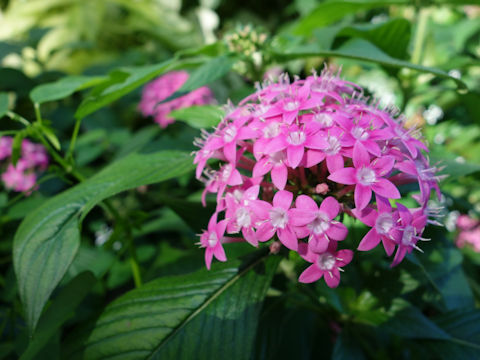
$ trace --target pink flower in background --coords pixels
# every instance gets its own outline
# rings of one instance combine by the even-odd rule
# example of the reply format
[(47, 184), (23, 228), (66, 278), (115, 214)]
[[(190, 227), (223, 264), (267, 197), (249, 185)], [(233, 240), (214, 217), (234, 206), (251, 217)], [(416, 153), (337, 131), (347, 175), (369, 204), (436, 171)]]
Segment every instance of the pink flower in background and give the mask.
[(211, 218), (208, 225), (208, 230), (203, 232), (200, 238), (200, 245), (205, 248), (205, 260), (207, 268), (210, 269), (211, 263), (214, 256), (220, 261), (225, 261), (227, 260), (222, 244), (226, 227), (226, 221), (224, 220), (217, 222), (217, 214), (215, 213)]
[[(206, 183), (203, 200), (208, 193), (213, 193), (217, 202), (215, 218), (221, 231), (215, 235), (222, 243), (241, 240), (260, 247), (263, 242), (280, 243), (291, 251), (296, 251), (311, 264), (300, 276), (299, 282), (311, 282), (323, 278), (331, 288), (339, 285), (341, 268), (352, 261), (353, 252), (347, 249), (337, 250), (339, 243), (348, 237), (348, 229), (341, 221), (346, 217), (354, 217), (369, 228), (364, 238), (355, 247), (362, 251), (371, 250), (382, 242), (389, 257), (397, 250), (392, 265), (397, 265), (412, 249), (419, 249), (417, 242), (423, 240), (422, 234), (431, 214), (427, 205), (432, 188), (438, 192), (438, 168), (430, 166), (427, 157), (422, 153), (428, 150), (416, 133), (405, 128), (405, 118), (395, 116), (396, 112), (372, 106), (358, 94), (359, 88), (326, 70), (320, 74), (291, 82), (287, 75), (282, 75), (277, 83), (264, 82), (255, 93), (242, 100), (237, 107), (230, 106), (227, 114), (211, 134), (203, 132), (203, 138), (195, 141), (200, 148), (195, 157), (198, 178)], [(417, 184), (418, 193), (412, 196), (421, 206), (410, 210), (400, 203), (391, 204), (389, 200), (407, 197), (399, 191), (398, 186), (409, 183)], [(206, 246), (214, 225), (210, 224), (201, 238), (202, 246), (206, 248), (206, 265), (210, 268), (213, 250)], [(225, 221), (228, 235), (224, 235), (222, 220)], [(225, 261), (223, 249), (219, 260)]]
[(16, 165), (11, 164), (9, 159), (12, 153), (13, 138), (7, 136), (0, 138), (0, 158), (5, 164), (5, 160), (9, 160), (4, 171), (1, 175), (2, 180), (6, 188), (19, 192), (23, 192), (28, 196), (36, 186), (37, 174), (40, 172), (45, 171), (48, 166), (48, 156), (46, 150), (42, 145), (33, 143), (26, 139), (22, 139), (21, 150), (21, 156)]
[(476, 252), (480, 252), (480, 221), (472, 218), (467, 215), (460, 215), (457, 220), (457, 228), (460, 230), (456, 238), (456, 245), (461, 248), (469, 244)]
[(187, 80), (189, 76), (187, 72), (183, 71), (173, 71), (159, 77), (146, 85), (143, 90), (141, 100), (139, 104), (139, 109), (144, 116), (152, 116), (157, 123), (164, 128), (175, 121), (167, 115), (173, 110), (196, 105), (205, 105), (213, 102), (213, 95), (209, 88), (203, 87), (197, 89), (175, 99), (159, 104), (159, 103), (174, 94)]

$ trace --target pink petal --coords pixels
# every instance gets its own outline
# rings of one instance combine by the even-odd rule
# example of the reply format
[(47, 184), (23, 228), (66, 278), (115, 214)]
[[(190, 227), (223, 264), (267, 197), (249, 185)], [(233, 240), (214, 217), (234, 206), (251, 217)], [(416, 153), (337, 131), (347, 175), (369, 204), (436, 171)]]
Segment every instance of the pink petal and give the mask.
[(291, 250), (297, 251), (298, 247), (298, 240), (295, 234), (290, 228), (288, 225), (286, 228), (282, 229), (277, 229), (277, 234), (279, 239), (282, 243), (286, 247)]
[(211, 264), (213, 257), (213, 250), (210, 248), (206, 248), (205, 251), (205, 261), (207, 269), (210, 270), (211, 266)]
[(296, 206), (298, 209), (307, 210), (314, 212), (318, 211), (318, 207), (316, 203), (310, 196), (304, 195), (299, 195), (296, 200), (295, 202)]
[(243, 228), (242, 230), (242, 234), (246, 241), (252, 245), (256, 247), (258, 246), (258, 241), (255, 233), (253, 229), (251, 228)]
[(360, 243), (358, 247), (358, 250), (363, 251), (368, 251), (374, 248), (380, 243), (381, 239), (380, 235), (379, 235), (375, 229), (371, 229), (364, 237)]
[(274, 235), (275, 234), (275, 230), (270, 223), (271, 222), (265, 222), (257, 229), (256, 234), (258, 241), (263, 242), (270, 240)]
[(215, 229), (217, 236), (218, 239), (222, 238), (224, 235), (225, 231), (228, 221), (226, 220), (222, 220), (217, 224)]
[[(392, 208), (388, 199), (379, 195), (376, 195), (376, 197), (378, 212), (381, 213), (387, 212), (390, 213), (392, 209)], [(374, 225), (369, 225), (372, 226)]]
[(328, 177), (329, 180), (337, 182), (337, 183), (350, 185), (355, 184), (357, 183), (356, 174), (356, 169), (349, 167), (348, 168), (344, 168), (337, 170), (329, 176)]
[(327, 155), (326, 160), (327, 168), (330, 173), (332, 173), (339, 169), (343, 168), (344, 167), (344, 163), (343, 156), (339, 154), (336, 155), (328, 156)]
[(379, 146), (375, 141), (371, 140), (367, 140), (363, 142), (363, 144), (366, 150), (368, 150), (368, 152), (378, 157), (381, 156), (381, 150)]
[(269, 160), (269, 158), (270, 157), (266, 156), (261, 159), (254, 165), (253, 172), (253, 177), (259, 177), (264, 175), (270, 171), (272, 169), (273, 165)]
[[(304, 165), (308, 168), (318, 164), (324, 160), (325, 159), (325, 155), (323, 152), (314, 150), (309, 150), (307, 151), (306, 152), (306, 161), (305, 159), (306, 165)], [(327, 159), (327, 165), (328, 163), (328, 157)]]
[(234, 141), (231, 142), (224, 145), (223, 152), (225, 156), (225, 157), (229, 162), (234, 163), (236, 162), (236, 142)]
[(375, 226), (376, 218), (377, 220), (378, 215), (377, 211), (376, 211), (370, 207), (361, 210), (357, 209), (353, 209), (352, 211), (356, 218), (368, 226), (371, 227)]
[(261, 200), (254, 200), (256, 201), (251, 201), (249, 205), (250, 209), (254, 212), (255, 215), (261, 219), (268, 219), (269, 217), (269, 212), (272, 208), (271, 204), (265, 201)]
[(311, 264), (307, 269), (303, 271), (298, 280), (299, 282), (306, 283), (311, 283), (316, 281), (320, 279), (323, 275), (323, 271), (321, 271), (315, 264)]
[(304, 146), (300, 145), (301, 146), (292, 146), (292, 145), (287, 148), (287, 157), (289, 166), (293, 168), (294, 169), (299, 165), (303, 157), (304, 153)]
[(317, 134), (310, 137), (306, 139), (305, 146), (312, 149), (314, 149), (321, 150), (326, 149), (329, 145), (324, 134), (322, 132), (321, 134)]
[(392, 184), (389, 180), (380, 178), (375, 183), (371, 185), (371, 189), (376, 193), (384, 197), (392, 199), (399, 199), (401, 196), (398, 190), (393, 183)]
[(326, 198), (322, 201), (319, 210), (327, 214), (331, 220), (337, 216), (340, 210), (340, 207), (338, 201), (334, 198), (330, 196)]
[[(289, 210), (288, 214), (290, 222), (293, 226), (302, 227), (310, 223), (314, 220), (316, 216), (315, 212), (310, 211), (302, 209), (295, 208)], [(307, 230), (307, 235), (304, 236), (307, 236), (309, 232)]]
[(372, 195), (372, 191), (370, 187), (359, 184), (357, 184), (355, 189), (354, 196), (355, 206), (360, 210), (364, 209), (368, 204), (370, 201)]
[(337, 268), (333, 268), (333, 269), (327, 272), (325, 270), (324, 279), (327, 285), (331, 288), (335, 288), (339, 285), (340, 279), (340, 273), (338, 269)]
[(370, 163), (370, 156), (365, 148), (361, 143), (357, 141), (354, 146), (353, 151), (353, 163), (355, 167), (355, 168), (368, 167), (369, 167)]
[(353, 257), (353, 251), (344, 249), (343, 250), (339, 250), (336, 255), (337, 261), (335, 266), (342, 267), (348, 264), (352, 261)]
[(372, 165), (372, 169), (380, 176), (387, 176), (393, 168), (395, 163), (395, 158), (392, 156), (382, 156), (384, 157), (377, 158)]
[(391, 265), (391, 267), (393, 267), (397, 265), (402, 261), (405, 256), (407, 252), (407, 250), (405, 247), (401, 246), (398, 248), (393, 261)]
[(238, 132), (237, 138), (241, 140), (250, 139), (257, 137), (257, 132), (249, 127), (243, 126)]
[(288, 171), (286, 166), (282, 164), (283, 165), (274, 166), (271, 172), (271, 176), (273, 184), (278, 188), (278, 189), (283, 190), (286, 184), (288, 175)]
[(324, 236), (312, 236), (309, 240), (309, 247), (312, 252), (319, 253), (324, 253), (328, 248), (329, 244), (329, 240)]
[(388, 256), (391, 256), (393, 253), (395, 249), (395, 243), (391, 240), (386, 237), (387, 236), (382, 236), (382, 241), (385, 251)]
[(267, 154), (271, 154), (282, 150), (286, 148), (288, 144), (283, 134), (280, 135), (272, 139), (265, 147), (265, 153)]
[(345, 239), (348, 233), (348, 229), (347, 228), (344, 224), (340, 223), (332, 223), (330, 227), (326, 232), (327, 236), (331, 239), (337, 241), (341, 241)]
[(283, 209), (288, 210), (290, 207), (292, 203), (293, 199), (293, 195), (290, 191), (281, 190), (276, 193), (273, 199), (273, 206), (275, 207), (279, 207)]
[(213, 249), (213, 253), (216, 258), (220, 261), (225, 262), (227, 259), (222, 245), (220, 244), (222, 243), (217, 243), (217, 244)]

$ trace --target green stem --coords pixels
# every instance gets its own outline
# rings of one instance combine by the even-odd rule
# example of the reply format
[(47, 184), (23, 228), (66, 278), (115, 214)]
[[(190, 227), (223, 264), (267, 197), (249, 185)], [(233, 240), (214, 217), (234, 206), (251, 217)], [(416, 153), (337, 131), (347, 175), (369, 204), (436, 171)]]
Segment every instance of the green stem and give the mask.
[(75, 123), (71, 139), (69, 147), (65, 157), (65, 159), (69, 159), (73, 154), (75, 148), (76, 140), (77, 139), (81, 123), (81, 119), (79, 118), (77, 118), (75, 122)]
[(27, 127), (31, 125), (31, 124), (28, 120), (17, 114), (11, 111), (8, 111), (6, 114), (9, 118), (22, 124)]
[(135, 287), (138, 288), (142, 286), (142, 280), (139, 266), (137, 258), (132, 256), (131, 258), (130, 256), (130, 263), (132, 271)]
[(428, 21), (430, 10), (426, 8), (419, 9), (419, 18), (415, 36), (414, 41), (414, 45), (411, 59), (412, 63), (420, 65), (422, 61), (423, 55), (423, 50), (426, 36)]
[(34, 103), (34, 107), (36, 119), (40, 125), (41, 123), (42, 125), (42, 119), (40, 109), (40, 104), (38, 103)]

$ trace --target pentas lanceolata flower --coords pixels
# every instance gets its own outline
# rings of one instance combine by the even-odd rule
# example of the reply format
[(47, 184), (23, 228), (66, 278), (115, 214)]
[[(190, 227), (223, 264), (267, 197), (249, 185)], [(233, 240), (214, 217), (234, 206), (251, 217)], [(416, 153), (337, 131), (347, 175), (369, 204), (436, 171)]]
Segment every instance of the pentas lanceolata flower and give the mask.
[[(281, 76), (278, 82), (262, 84), (254, 94), (245, 99), (236, 107), (230, 106), (223, 120), (211, 134), (204, 132), (202, 139), (196, 139), (200, 150), (196, 152), (194, 162), (197, 166), (196, 176), (205, 182), (204, 201), (208, 192), (216, 194), (217, 206), (206, 231), (202, 234), (200, 243), (206, 250), (206, 264), (209, 269), (213, 257), (226, 262), (223, 244), (234, 241), (246, 241), (255, 246), (259, 243), (277, 239), (287, 248), (297, 252), (311, 265), (298, 277), (301, 282), (313, 282), (323, 277), (329, 287), (335, 287), (339, 284), (342, 268), (350, 263), (353, 257), (353, 250), (340, 249), (349, 231), (341, 221), (345, 215), (356, 218), (370, 228), (358, 245), (359, 251), (369, 251), (382, 243), (388, 256), (395, 254), (392, 266), (401, 262), (407, 253), (420, 248), (416, 243), (426, 239), (421, 236), (433, 210), (426, 206), (433, 188), (439, 195), (437, 168), (430, 165), (425, 153), (429, 150), (421, 141), (417, 130), (404, 128), (405, 121), (390, 109), (381, 109), (364, 101), (359, 86), (341, 79), (327, 70), (319, 76), (315, 75), (291, 82), (287, 76)], [(398, 187), (408, 183), (417, 183), (420, 194), (413, 196), (419, 206), (410, 209), (398, 202), (402, 196)], [(216, 158), (216, 167), (216, 171), (207, 162)]]
[(152, 116), (157, 123), (163, 128), (174, 122), (174, 119), (168, 116), (171, 111), (182, 108), (197, 105), (202, 105), (212, 103), (213, 99), (213, 95), (209, 88), (203, 87), (197, 89), (185, 95), (164, 103), (159, 104), (180, 89), (182, 85), (186, 82), (189, 76), (187, 72), (183, 71), (173, 71), (159, 77), (148, 84), (144, 87), (141, 100), (139, 104), (139, 109), (144, 116)]
[(456, 238), (456, 242), (457, 246), (461, 248), (468, 244), (472, 247), (475, 252), (480, 252), (480, 221), (473, 218), (467, 215), (461, 214), (457, 220), (456, 225), (459, 231)]
[(35, 188), (38, 173), (46, 170), (49, 162), (47, 153), (45, 149), (42, 145), (33, 143), (26, 139), (22, 139), (21, 150), (21, 156), (15, 165), (11, 161), (13, 138), (5, 136), (0, 138), (0, 161), (3, 171), (1, 178), (6, 188), (19, 192), (24, 192), (28, 195)]

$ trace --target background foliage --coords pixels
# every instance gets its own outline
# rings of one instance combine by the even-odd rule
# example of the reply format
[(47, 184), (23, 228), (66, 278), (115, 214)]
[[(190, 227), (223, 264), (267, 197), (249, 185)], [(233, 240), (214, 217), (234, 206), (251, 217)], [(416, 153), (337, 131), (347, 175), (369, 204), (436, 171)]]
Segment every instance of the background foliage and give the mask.
[[(455, 213), (480, 216), (480, 8), (465, 1), (354, 0), (350, 1), (243, 1), (83, 0), (3, 0), (0, 15), (0, 133), (43, 143), (50, 153), (51, 165), (39, 182), (39, 189), (29, 195), (0, 191), (0, 358), (43, 359), (161, 359), (222, 358), (227, 354), (232, 359), (314, 359), (476, 359), (480, 353), (480, 311), (479, 254), (468, 248), (455, 247)], [(381, 250), (358, 254), (334, 291), (322, 283), (307, 285), (296, 282), (302, 263), (292, 254), (269, 255), (267, 247), (254, 252), (240, 244), (227, 245), (229, 261), (205, 270), (195, 234), (206, 226), (213, 207), (202, 208), (200, 201), (202, 186), (194, 179), (191, 152), (200, 128), (217, 124), (223, 111), (217, 106), (178, 110), (171, 114), (179, 121), (162, 131), (137, 112), (141, 86), (163, 73), (177, 69), (188, 69), (191, 78), (174, 97), (207, 84), (214, 92), (219, 103), (238, 100), (250, 93), (265, 71), (285, 71), (303, 76), (325, 64), (343, 68), (342, 76), (365, 87), (368, 94), (386, 104), (394, 103), (423, 131), (432, 149), (430, 157), (445, 165), (442, 184), (445, 228), (428, 228), (429, 244), (393, 270)], [(229, 42), (227, 37), (244, 25), (268, 35), (266, 42), (256, 44), (253, 52)], [(367, 229), (352, 221), (346, 242), (354, 249)]]

